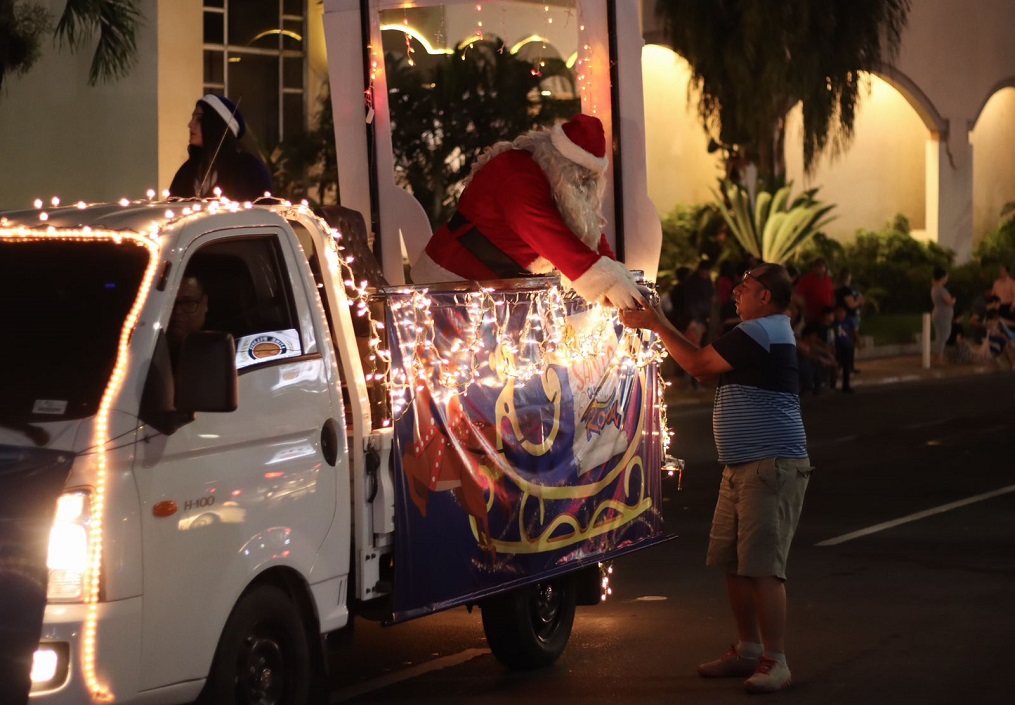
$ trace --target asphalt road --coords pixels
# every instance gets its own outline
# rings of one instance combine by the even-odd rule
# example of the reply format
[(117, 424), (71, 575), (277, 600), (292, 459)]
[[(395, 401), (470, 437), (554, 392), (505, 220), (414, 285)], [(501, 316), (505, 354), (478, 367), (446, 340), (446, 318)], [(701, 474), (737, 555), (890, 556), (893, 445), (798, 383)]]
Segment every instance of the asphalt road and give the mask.
[(790, 620), (788, 654), (795, 684), (778, 695), (747, 696), (738, 680), (706, 681), (695, 676), (694, 664), (723, 653), (734, 636), (719, 575), (703, 566), (708, 527), (720, 472), (712, 447), (709, 408), (674, 408), (669, 421), (677, 433), (675, 453), (687, 461), (682, 490), (667, 479), (664, 504), (667, 528), (677, 539), (615, 561), (614, 595), (600, 607), (580, 608), (568, 649), (554, 667), (517, 674), (503, 668), (487, 650), (478, 613), (458, 609), (387, 629), (359, 620), (351, 638), (331, 644), (333, 703), (669, 703), (722, 705), (757, 698), (813, 705), (983, 704), (1012, 702), (1011, 672), (1015, 643), (1015, 373), (871, 387), (855, 394), (805, 398), (804, 411), (814, 472), (789, 567)]

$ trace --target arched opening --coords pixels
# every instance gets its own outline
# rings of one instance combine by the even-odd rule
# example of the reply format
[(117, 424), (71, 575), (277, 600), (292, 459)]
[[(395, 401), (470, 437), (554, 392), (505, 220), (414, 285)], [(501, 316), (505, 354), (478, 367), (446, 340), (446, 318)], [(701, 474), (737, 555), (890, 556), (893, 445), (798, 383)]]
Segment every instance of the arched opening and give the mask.
[(1011, 79), (993, 91), (977, 115), (970, 136), (974, 158), (973, 165), (973, 239), (974, 245), (997, 226), (1003, 206), (1015, 200), (1015, 171), (1012, 161), (1015, 150), (1015, 79)]
[[(838, 204), (838, 219), (828, 226), (828, 234), (838, 239), (852, 238), (858, 228), (878, 229), (900, 212), (908, 218), (917, 237), (937, 239), (937, 175), (941, 137), (947, 135), (947, 124), (920, 90), (904, 76), (881, 77), (869, 75), (871, 87), (855, 122), (854, 139), (848, 151), (837, 158), (823, 157), (811, 177), (804, 178), (801, 134), (803, 117), (799, 105), (788, 117), (786, 147), (788, 178), (795, 182), (795, 192), (805, 187), (820, 186), (820, 199)], [(675, 205), (708, 202), (723, 171), (720, 154), (707, 152), (708, 139), (687, 90), (692, 71), (685, 60), (666, 46), (646, 45), (642, 60), (644, 81), (648, 184), (650, 197), (662, 215), (670, 211)]]
[(928, 214), (928, 176), (936, 184), (936, 160), (931, 161), (929, 153), (937, 151), (936, 131), (925, 119), (932, 112), (919, 110), (911, 103), (912, 98), (899, 91), (896, 85), (877, 76), (866, 74), (870, 91), (864, 96), (854, 123), (854, 137), (847, 151), (837, 156), (826, 152), (810, 176), (804, 176), (802, 146), (802, 110), (798, 104), (787, 118), (786, 153), (788, 178), (802, 188), (820, 187), (819, 198), (837, 204), (836, 219), (827, 229), (838, 239), (852, 238), (859, 228), (877, 230), (900, 213), (910, 221), (914, 237), (935, 239), (933, 217)]

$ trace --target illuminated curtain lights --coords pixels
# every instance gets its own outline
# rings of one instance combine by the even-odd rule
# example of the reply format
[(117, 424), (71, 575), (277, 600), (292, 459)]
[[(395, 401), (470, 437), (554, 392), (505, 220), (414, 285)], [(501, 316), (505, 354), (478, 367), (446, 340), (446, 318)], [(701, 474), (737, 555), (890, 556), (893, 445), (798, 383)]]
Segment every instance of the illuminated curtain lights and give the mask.
[[(465, 323), (445, 351), (437, 349), (433, 315), (434, 302), (427, 287), (406, 287), (393, 290), (383, 297), (399, 330), (398, 338), (403, 366), (393, 369), (386, 343), (385, 324), (373, 317), (370, 305), (375, 296), (366, 281), (355, 281), (353, 256), (340, 254), (342, 234), (313, 215), (310, 210), (300, 205), (301, 214), (319, 221), (320, 226), (331, 235), (336, 250), (327, 249), (324, 255), (336, 281), (342, 281), (352, 314), (369, 323), (368, 357), (364, 362), (365, 381), (386, 386), (392, 418), (382, 420), (385, 426), (403, 414), (421, 384), (428, 384), (438, 395), (466, 394), (472, 384), (497, 385), (498, 379), (482, 377), (481, 366), (495, 364), (498, 376), (522, 382), (543, 374), (550, 364), (572, 367), (575, 362), (600, 355), (599, 342), (604, 331), (618, 325), (616, 310), (591, 303), (585, 312), (594, 321), (580, 335), (567, 323), (565, 299), (575, 296), (554, 285), (531, 291), (498, 291), (488, 288), (454, 294), (454, 306), (465, 313)], [(664, 390), (666, 384), (658, 371), (666, 353), (661, 341), (652, 333), (625, 328), (620, 346), (622, 353), (619, 364), (643, 368), (655, 362), (658, 376), (656, 405), (666, 430)], [(508, 324), (516, 307), (527, 307), (521, 328), (513, 331)], [(496, 350), (487, 349), (483, 331), (491, 331), (496, 343)], [(669, 434), (663, 431), (663, 452), (669, 447)]]
[[(393, 417), (398, 418), (411, 402), (418, 387), (425, 383), (436, 396), (466, 395), (471, 384), (498, 386), (506, 379), (522, 382), (545, 374), (550, 365), (572, 367), (579, 361), (601, 355), (600, 345), (604, 332), (618, 326), (616, 310), (593, 303), (576, 314), (590, 318), (580, 333), (566, 320), (565, 295), (558, 285), (530, 291), (496, 291), (488, 288), (449, 295), (442, 295), (442, 304), (467, 312), (455, 337), (443, 333), (444, 349), (437, 350), (432, 311), (434, 304), (427, 289), (407, 288), (391, 292), (386, 300), (397, 329), (402, 362), (401, 369), (391, 369), (387, 382)], [(662, 359), (665, 351), (653, 335), (625, 328), (620, 344), (621, 354), (615, 364), (639, 369)], [(492, 337), (495, 342), (493, 350), (483, 341)], [(520, 318), (521, 324), (512, 329), (510, 322)], [(480, 371), (486, 365), (492, 374)]]

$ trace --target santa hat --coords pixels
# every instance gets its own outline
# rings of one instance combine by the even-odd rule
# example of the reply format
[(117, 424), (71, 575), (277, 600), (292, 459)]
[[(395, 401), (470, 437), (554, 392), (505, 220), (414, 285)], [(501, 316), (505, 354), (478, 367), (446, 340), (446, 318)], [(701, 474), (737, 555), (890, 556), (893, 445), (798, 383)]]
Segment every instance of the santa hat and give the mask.
[(551, 132), (551, 141), (555, 148), (567, 159), (593, 171), (602, 172), (607, 166), (605, 133), (601, 121), (596, 117), (583, 114), (578, 114), (566, 123), (554, 125)]
[(208, 94), (199, 99), (198, 103), (201, 103), (213, 109), (237, 139), (241, 138), (245, 133), (245, 122), (243, 116), (238, 110), (237, 105), (227, 98), (213, 94)]

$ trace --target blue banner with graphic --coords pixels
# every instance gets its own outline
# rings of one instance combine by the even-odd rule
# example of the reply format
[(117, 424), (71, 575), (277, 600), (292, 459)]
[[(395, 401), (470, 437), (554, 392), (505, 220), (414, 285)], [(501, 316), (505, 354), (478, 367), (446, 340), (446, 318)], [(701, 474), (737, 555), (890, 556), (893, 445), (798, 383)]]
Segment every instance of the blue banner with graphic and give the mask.
[(392, 358), (390, 375), (395, 437), (397, 512), (394, 607), (395, 621), (415, 617), (610, 558), (662, 538), (661, 492), (662, 434), (656, 360), (649, 334), (623, 329), (615, 310), (562, 296), (557, 286), (530, 290), (451, 292), (400, 289), (389, 295), (386, 321)]

